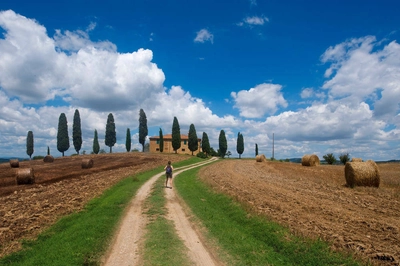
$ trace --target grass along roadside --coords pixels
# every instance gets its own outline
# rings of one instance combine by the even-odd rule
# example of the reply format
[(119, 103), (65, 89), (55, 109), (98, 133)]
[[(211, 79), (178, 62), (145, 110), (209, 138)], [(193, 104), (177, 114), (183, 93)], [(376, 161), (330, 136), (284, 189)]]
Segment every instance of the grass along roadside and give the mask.
[[(159, 167), (155, 169), (132, 177), (126, 178), (104, 192), (101, 196), (90, 201), (82, 211), (63, 217), (55, 224), (39, 235), (37, 239), (32, 241), (24, 241), (22, 250), (4, 257), (0, 259), (0, 265), (98, 265), (101, 257), (106, 251), (107, 246), (116, 228), (126, 206), (142, 185), (153, 176), (163, 171), (163, 167)], [(200, 158), (191, 158), (191, 159), (179, 162), (173, 167), (178, 167), (198, 162)]]
[[(274, 222), (269, 221), (265, 218), (247, 213), (242, 207), (231, 198), (227, 196), (213, 191), (197, 178), (198, 169), (192, 169), (182, 173), (174, 181), (175, 186), (180, 196), (186, 203), (194, 214), (207, 229), (207, 237), (218, 244), (223, 253), (229, 253), (229, 265), (357, 265), (361, 264), (354, 260), (348, 255), (336, 253), (332, 252), (327, 244), (321, 241), (313, 241), (295, 236), (287, 229)], [(220, 257), (228, 257), (223, 254)]]

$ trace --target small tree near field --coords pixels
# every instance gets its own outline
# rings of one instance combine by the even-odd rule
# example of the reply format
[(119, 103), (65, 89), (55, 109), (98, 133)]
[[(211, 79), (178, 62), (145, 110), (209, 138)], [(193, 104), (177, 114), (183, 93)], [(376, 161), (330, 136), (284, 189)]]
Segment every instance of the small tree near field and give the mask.
[(130, 130), (131, 129), (127, 128), (126, 137), (126, 142), (125, 144), (127, 152), (129, 152), (131, 149), (131, 137)]
[(73, 123), (73, 144), (75, 149), (78, 155), (82, 145), (82, 139), (81, 122), (80, 115), (78, 109), (76, 109), (74, 114)]
[(227, 144), (227, 142), (225, 132), (226, 131), (222, 130), (220, 131), (219, 140), (219, 155), (223, 158), (224, 158), (228, 147)]
[(93, 152), (94, 154), (98, 154), (100, 150), (100, 147), (98, 139), (98, 134), (96, 129), (94, 132), (93, 147)]
[(323, 157), (327, 163), (331, 165), (334, 164), (337, 160), (333, 154), (334, 153), (329, 153), (323, 156)]
[(239, 159), (240, 159), (242, 154), (244, 151), (244, 141), (243, 136), (239, 131), (237, 139), (237, 152), (239, 155)]
[(219, 156), (219, 152), (215, 151), (216, 150), (212, 147), (210, 147), (210, 155), (216, 157), (214, 156)]
[(162, 152), (163, 152), (164, 146), (163, 133), (161, 128), (160, 127), (159, 134), (159, 151)]
[(173, 149), (177, 154), (177, 150), (181, 147), (181, 143), (180, 128), (179, 123), (176, 117), (175, 116), (173, 120), (172, 131), (172, 145)]
[(198, 140), (196, 130), (194, 124), (191, 124), (189, 129), (188, 140), (188, 147), (191, 152), (193, 157), (193, 152), (198, 150)]
[(34, 140), (33, 133), (32, 131), (28, 131), (27, 138), (26, 149), (27, 147), (27, 154), (30, 158), (31, 160), (31, 157), (34, 152)]
[(108, 116), (107, 120), (105, 136), (105, 142), (106, 146), (110, 147), (110, 153), (112, 153), (112, 148), (116, 142), (116, 131), (114, 119), (114, 118), (111, 112)]
[(64, 152), (68, 150), (70, 146), (68, 132), (67, 117), (66, 119), (65, 113), (61, 113), (59, 119), (57, 137), (57, 147), (58, 151), (62, 153), (62, 156), (64, 156)]
[(203, 132), (201, 144), (202, 148), (202, 150), (206, 155), (207, 156), (211, 155), (212, 157), (211, 150), (211, 149), (208, 136), (207, 133)]
[(141, 110), (140, 108), (139, 115), (139, 143), (142, 144), (142, 152), (144, 152), (145, 146), (144, 148), (146, 137), (148, 135), (147, 118), (145, 113), (142, 108)]
[(344, 166), (349, 160), (350, 162), (350, 157), (348, 153), (344, 154), (341, 154), (339, 157), (339, 158), (342, 164), (343, 162)]
[(258, 145), (256, 142), (255, 147), (255, 156), (259, 155), (258, 154)]

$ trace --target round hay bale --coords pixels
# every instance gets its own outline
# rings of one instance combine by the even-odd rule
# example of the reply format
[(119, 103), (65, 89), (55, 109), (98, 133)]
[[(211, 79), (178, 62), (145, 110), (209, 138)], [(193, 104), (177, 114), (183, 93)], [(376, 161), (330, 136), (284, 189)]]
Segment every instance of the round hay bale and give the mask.
[(18, 185), (27, 184), (31, 184), (35, 183), (35, 179), (33, 169), (31, 168), (20, 168), (22, 169), (17, 169), (16, 174), (16, 180)]
[(380, 173), (377, 165), (373, 160), (369, 160), (366, 162), (347, 162), (344, 169), (345, 173), (346, 185), (353, 188), (355, 186), (364, 186), (379, 187), (380, 183)]
[(318, 156), (313, 154), (311, 155), (304, 155), (302, 158), (302, 162), (301, 160), (302, 166), (315, 166), (320, 165), (320, 161)]
[(256, 156), (256, 162), (266, 162), (267, 160), (264, 154), (260, 154)]
[(93, 160), (94, 159), (83, 159), (82, 162), (82, 169), (87, 169), (92, 168), (94, 163)]
[(44, 157), (43, 160), (43, 161), (47, 163), (51, 163), (54, 162), (54, 157), (50, 155), (48, 155)]
[(11, 168), (18, 168), (19, 166), (19, 160), (17, 159), (10, 159), (9, 161)]
[(351, 162), (362, 162), (364, 161), (360, 158), (352, 158)]

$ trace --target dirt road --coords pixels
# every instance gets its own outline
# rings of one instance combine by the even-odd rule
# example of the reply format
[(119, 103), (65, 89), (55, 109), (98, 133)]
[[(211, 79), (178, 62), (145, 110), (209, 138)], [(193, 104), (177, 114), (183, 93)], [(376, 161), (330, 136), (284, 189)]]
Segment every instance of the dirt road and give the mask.
[[(132, 200), (128, 209), (122, 221), (117, 233), (104, 262), (105, 266), (117, 266), (140, 265), (142, 260), (141, 256), (143, 253), (140, 249), (144, 240), (143, 237), (147, 220), (146, 216), (142, 211), (145, 200), (149, 195), (152, 187), (157, 179), (164, 175), (163, 172), (154, 176), (142, 186)], [(194, 265), (204, 266), (217, 265), (221, 264), (213, 257), (201, 240), (198, 231), (192, 226), (194, 226), (189, 220), (183, 209), (179, 200), (178, 200), (174, 189), (167, 189), (166, 192), (168, 214), (167, 218), (173, 221), (178, 235), (183, 241), (189, 251), (188, 255)], [(213, 158), (207, 161), (194, 164), (186, 167), (178, 168), (174, 169), (174, 179), (182, 172), (190, 169), (204, 165), (217, 159)]]

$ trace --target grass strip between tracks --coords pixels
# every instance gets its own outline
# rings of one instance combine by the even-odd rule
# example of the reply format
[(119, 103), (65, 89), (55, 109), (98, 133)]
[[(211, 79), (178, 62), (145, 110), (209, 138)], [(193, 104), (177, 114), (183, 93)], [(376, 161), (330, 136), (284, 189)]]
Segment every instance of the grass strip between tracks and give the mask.
[[(0, 259), (0, 265), (98, 265), (101, 257), (105, 252), (124, 210), (139, 188), (148, 180), (153, 176), (163, 171), (163, 166), (156, 169), (139, 174), (134, 177), (128, 177), (104, 192), (100, 197), (92, 199), (85, 207), (82, 211), (71, 214), (62, 218), (56, 223), (48, 229), (41, 233), (36, 240), (28, 241), (23, 241), (23, 249)], [(174, 164), (174, 168), (194, 163), (200, 159), (196, 157)]]
[(360, 265), (357, 261), (353, 260), (349, 255), (331, 252), (327, 244), (320, 240), (314, 241), (295, 236), (287, 229), (274, 222), (268, 221), (265, 217), (261, 217), (247, 213), (235, 200), (223, 194), (215, 192), (197, 178), (199, 169), (195, 168), (184, 172), (179, 175), (174, 182), (178, 193), (188, 205), (194, 214), (207, 229), (208, 233), (207, 237), (217, 243), (224, 253), (229, 253), (228, 257), (222, 254), (222, 257), (226, 257), (230, 260), (227, 265)]
[(158, 266), (167, 265), (165, 266), (172, 265), (176, 266), (185, 265), (190, 265), (190, 261), (185, 252), (186, 247), (180, 238), (176, 234), (173, 222), (165, 218), (167, 213), (166, 206), (165, 189), (165, 178), (162, 177), (158, 179), (152, 189), (151, 195), (146, 201), (145, 207), (149, 222), (146, 228), (147, 232), (145, 238), (144, 265), (160, 265)]

